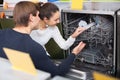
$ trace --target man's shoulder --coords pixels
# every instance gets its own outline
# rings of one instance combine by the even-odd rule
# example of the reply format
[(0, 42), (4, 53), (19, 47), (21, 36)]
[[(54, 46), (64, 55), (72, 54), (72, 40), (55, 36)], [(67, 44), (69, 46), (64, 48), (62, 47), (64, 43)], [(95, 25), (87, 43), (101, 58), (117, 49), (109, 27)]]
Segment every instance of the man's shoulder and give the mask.
[(1, 29), (0, 32), (0, 36), (2, 36), (9, 31), (7, 30), (9, 29)]

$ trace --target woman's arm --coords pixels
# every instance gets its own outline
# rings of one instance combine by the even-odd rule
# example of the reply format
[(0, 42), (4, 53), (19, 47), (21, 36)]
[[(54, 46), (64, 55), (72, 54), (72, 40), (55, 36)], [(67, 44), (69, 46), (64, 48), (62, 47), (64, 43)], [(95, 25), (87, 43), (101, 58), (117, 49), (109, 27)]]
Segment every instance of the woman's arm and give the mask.
[(72, 46), (75, 41), (75, 38), (79, 35), (84, 31), (85, 31), (85, 28), (79, 27), (78, 27), (72, 35), (66, 40), (64, 39), (60, 33), (60, 32), (57, 26), (56, 26), (53, 31), (53, 38), (55, 41), (59, 46), (61, 48), (65, 50), (66, 50), (70, 47)]
[(76, 39), (71, 36), (66, 40), (63, 38), (57, 26), (53, 29), (53, 33), (52, 37), (59, 46), (61, 48), (65, 50), (67, 50), (71, 45), (72, 47), (72, 44), (76, 41), (74, 40)]

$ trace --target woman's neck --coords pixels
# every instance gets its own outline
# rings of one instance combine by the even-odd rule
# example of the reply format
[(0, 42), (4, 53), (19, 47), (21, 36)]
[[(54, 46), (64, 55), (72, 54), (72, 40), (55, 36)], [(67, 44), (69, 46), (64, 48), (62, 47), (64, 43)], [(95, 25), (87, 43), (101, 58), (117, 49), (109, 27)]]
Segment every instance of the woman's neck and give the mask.
[(42, 30), (46, 29), (47, 28), (45, 22), (41, 20), (39, 24), (39, 29)]

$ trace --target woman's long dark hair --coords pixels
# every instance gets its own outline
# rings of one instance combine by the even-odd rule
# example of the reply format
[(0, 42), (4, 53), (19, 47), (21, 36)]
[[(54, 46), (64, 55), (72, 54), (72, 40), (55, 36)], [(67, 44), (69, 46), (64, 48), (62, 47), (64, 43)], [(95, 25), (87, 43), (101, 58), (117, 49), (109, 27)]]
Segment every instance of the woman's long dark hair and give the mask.
[(45, 16), (47, 19), (51, 19), (50, 18), (52, 15), (54, 13), (58, 11), (59, 11), (59, 9), (55, 4), (48, 2), (46, 3), (41, 2), (37, 3), (37, 5), (39, 9), (40, 14), (39, 15), (40, 19), (42, 19), (43, 20)]

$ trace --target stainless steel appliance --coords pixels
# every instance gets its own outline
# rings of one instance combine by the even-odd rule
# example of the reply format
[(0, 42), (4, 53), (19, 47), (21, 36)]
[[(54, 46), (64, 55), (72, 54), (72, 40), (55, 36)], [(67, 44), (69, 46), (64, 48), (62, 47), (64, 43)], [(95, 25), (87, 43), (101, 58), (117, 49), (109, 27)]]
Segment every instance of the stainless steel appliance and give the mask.
[[(91, 80), (93, 79), (92, 74), (95, 71), (101, 72), (101, 73), (110, 75), (115, 77), (118, 73), (118, 71), (120, 68), (120, 29), (120, 11), (117, 10), (120, 8), (120, 7), (118, 4), (116, 7), (107, 9), (103, 8), (103, 4), (105, 8), (105, 6), (102, 2), (100, 5), (99, 5), (96, 7), (82, 10), (78, 10), (64, 9), (61, 11), (61, 18), (63, 33), (63, 37), (66, 39), (73, 33), (78, 26), (81, 20), (82, 21), (86, 22), (89, 26), (90, 23), (95, 23), (95, 25), (93, 25), (88, 29), (84, 32), (78, 36), (75, 42), (66, 52), (66, 53), (70, 53), (73, 48), (81, 41), (85, 42), (86, 44), (86, 46), (84, 50), (78, 55), (77, 56), (72, 67), (74, 69), (82, 72), (77, 73), (73, 70), (67, 74), (67, 76), (72, 77), (77, 77), (78, 79)], [(100, 6), (102, 5), (101, 9), (99, 9), (99, 6)], [(95, 5), (97, 4), (95, 3), (94, 3)], [(106, 2), (105, 4), (107, 5)]]
[(116, 69), (116, 75), (119, 79), (120, 77), (119, 73), (120, 75), (120, 8), (117, 13), (117, 58), (116, 59), (117, 63), (115, 64), (117, 64)]

